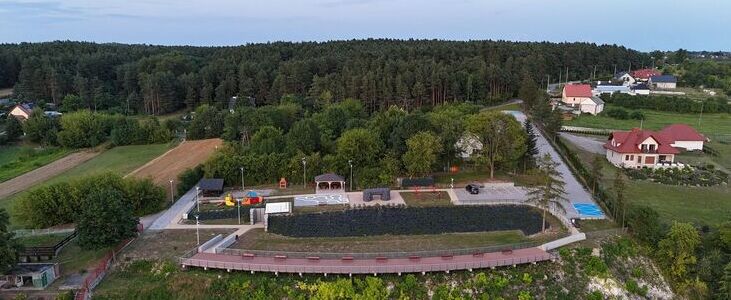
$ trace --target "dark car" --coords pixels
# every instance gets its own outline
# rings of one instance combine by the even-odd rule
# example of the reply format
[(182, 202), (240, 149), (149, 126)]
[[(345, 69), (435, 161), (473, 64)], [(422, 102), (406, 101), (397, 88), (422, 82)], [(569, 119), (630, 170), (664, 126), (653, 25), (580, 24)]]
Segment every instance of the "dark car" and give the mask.
[(465, 188), (467, 192), (474, 195), (475, 194), (479, 194), (479, 186), (474, 184), (467, 184)]

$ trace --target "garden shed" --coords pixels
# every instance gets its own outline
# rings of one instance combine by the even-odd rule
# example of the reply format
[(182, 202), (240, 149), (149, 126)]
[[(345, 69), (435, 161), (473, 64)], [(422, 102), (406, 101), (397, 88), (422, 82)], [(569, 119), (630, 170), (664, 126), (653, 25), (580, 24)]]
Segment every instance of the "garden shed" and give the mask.
[(202, 196), (220, 196), (223, 192), (224, 179), (215, 178), (204, 178), (199, 181), (197, 185), (200, 190)]
[(316, 189), (316, 193), (341, 193), (345, 192), (345, 180), (342, 176), (332, 173), (325, 173), (315, 177)]

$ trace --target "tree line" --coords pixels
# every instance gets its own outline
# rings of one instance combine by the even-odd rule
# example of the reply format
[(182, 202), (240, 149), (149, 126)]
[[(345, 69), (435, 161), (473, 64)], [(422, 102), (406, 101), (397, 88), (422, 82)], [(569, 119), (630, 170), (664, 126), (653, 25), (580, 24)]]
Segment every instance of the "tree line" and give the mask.
[(0, 45), (0, 87), (14, 87), (14, 92), (20, 99), (55, 103), (67, 112), (79, 109), (106, 110), (131, 114), (161, 114), (185, 108), (193, 109), (200, 104), (208, 104), (220, 108), (226, 107), (232, 95), (252, 105), (279, 104), (283, 96), (292, 96), (327, 103), (348, 98), (361, 99), (367, 112), (386, 109), (392, 105), (398, 105), (409, 110), (426, 105), (433, 106), (449, 102), (463, 101), (493, 103), (515, 95), (523, 76), (530, 76), (536, 82), (545, 84), (549, 75), (553, 83), (568, 69), (570, 79), (587, 79), (596, 71), (598, 75), (610, 76), (615, 65), (648, 65), (650, 60), (648, 55), (616, 45), (598, 45), (587, 43), (570, 43), (482, 41), (398, 40), (379, 39), (324, 42), (250, 44), (236, 47), (169, 47), (145, 45), (101, 44), (81, 42), (61, 42), (6, 44)]
[(362, 102), (354, 100), (347, 100), (317, 108), (291, 102), (254, 108), (245, 106), (232, 112), (218, 110), (214, 107), (205, 105), (198, 108), (188, 128), (189, 138), (208, 138), (220, 136), (230, 142), (214, 154), (201, 168), (206, 177), (224, 178), (230, 186), (241, 182), (240, 167), (244, 168), (245, 183), (254, 184), (275, 182), (284, 176), (291, 182), (303, 182), (303, 176), (309, 177), (326, 172), (349, 174), (352, 163), (356, 187), (392, 186), (395, 178), (402, 175), (415, 177), (424, 176), (436, 171), (444, 171), (457, 162), (462, 151), (457, 142), (465, 137), (474, 139), (485, 146), (473, 153), (470, 162), (494, 174), (494, 170), (513, 170), (518, 168), (526, 150), (527, 133), (516, 119), (498, 111), (481, 111), (478, 105), (462, 103), (445, 104), (432, 108), (427, 107), (409, 112), (396, 106), (369, 115)]

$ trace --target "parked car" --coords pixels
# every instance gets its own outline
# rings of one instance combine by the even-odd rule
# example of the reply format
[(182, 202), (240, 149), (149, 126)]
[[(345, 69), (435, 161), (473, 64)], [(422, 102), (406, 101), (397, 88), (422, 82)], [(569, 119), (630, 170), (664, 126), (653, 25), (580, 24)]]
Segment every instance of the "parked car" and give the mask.
[(465, 188), (468, 193), (475, 195), (475, 194), (479, 194), (479, 185), (471, 184), (467, 184)]

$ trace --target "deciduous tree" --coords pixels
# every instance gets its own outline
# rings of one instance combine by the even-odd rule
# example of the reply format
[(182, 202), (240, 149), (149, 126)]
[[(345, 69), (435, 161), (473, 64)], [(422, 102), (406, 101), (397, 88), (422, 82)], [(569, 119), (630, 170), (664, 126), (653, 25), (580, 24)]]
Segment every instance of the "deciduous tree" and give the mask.
[(512, 163), (522, 156), (525, 151), (525, 141), (526, 137), (521, 125), (513, 116), (501, 112), (491, 111), (485, 111), (468, 118), (466, 127), (467, 131), (471, 134), (478, 140), (482, 147), (478, 149), (475, 158), (478, 163), (489, 166), (490, 177), (494, 179), (494, 171), (499, 164), (506, 163)]
[(96, 190), (85, 196), (76, 221), (79, 245), (83, 248), (90, 249), (96, 249), (116, 244), (121, 241), (134, 236), (137, 230), (138, 218), (134, 217), (133, 210), (131, 203), (124, 201), (124, 195), (118, 190), (110, 188), (105, 188)]
[(405, 167), (410, 176), (421, 176), (429, 173), (436, 162), (439, 154), (442, 150), (442, 145), (440, 139), (434, 134), (428, 131), (424, 131), (416, 134), (406, 141), (407, 146), (407, 150), (402, 159)]
[(543, 210), (542, 231), (545, 231), (546, 223), (545, 219), (546, 211), (552, 208), (560, 211), (564, 211), (562, 201), (566, 200), (565, 184), (561, 178), (562, 174), (557, 169), (558, 163), (553, 161), (549, 154), (546, 154), (538, 160), (539, 171), (542, 177), (541, 184), (536, 187), (528, 193), (528, 197), (527, 202), (531, 203), (539, 207)]

